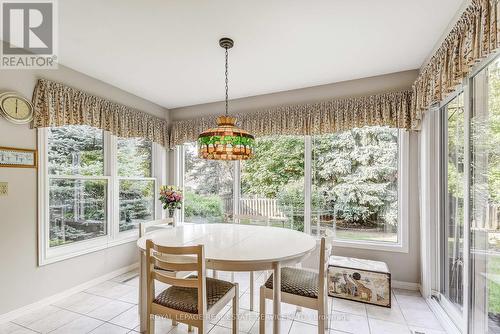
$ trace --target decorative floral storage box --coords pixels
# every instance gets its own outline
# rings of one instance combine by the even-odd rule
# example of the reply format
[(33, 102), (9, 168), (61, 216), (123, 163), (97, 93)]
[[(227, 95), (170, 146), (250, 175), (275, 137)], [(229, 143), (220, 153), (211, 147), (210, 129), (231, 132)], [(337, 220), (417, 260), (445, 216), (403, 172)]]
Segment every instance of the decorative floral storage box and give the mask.
[(329, 296), (361, 302), (391, 308), (391, 275), (386, 263), (377, 261), (337, 256), (330, 256), (329, 260), (328, 277), (328, 290)]

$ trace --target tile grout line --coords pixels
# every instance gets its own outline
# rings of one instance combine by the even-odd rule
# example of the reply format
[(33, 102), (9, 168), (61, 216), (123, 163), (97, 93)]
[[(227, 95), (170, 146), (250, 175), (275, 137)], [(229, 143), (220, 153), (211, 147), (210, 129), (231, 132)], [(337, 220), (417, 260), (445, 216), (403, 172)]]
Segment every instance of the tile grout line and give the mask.
[[(136, 306), (138, 304), (133, 304), (125, 302), (131, 306), (115, 316), (109, 320), (107, 321), (94, 317), (91, 316), (87, 314), (75, 311), (62, 307), (54, 305), (49, 305), (58, 308), (62, 310), (74, 313), (83, 316), (96, 320), (103, 321), (101, 322), (107, 323), (122, 314), (128, 311), (132, 308)], [(110, 303), (114, 301), (117, 301), (122, 302), (122, 301), (105, 297), (104, 298), (110, 299), (110, 301), (88, 312), (90, 313), (96, 310), (101, 307), (105, 306)]]
[[(88, 333), (105, 324), (113, 325), (128, 330), (134, 331), (134, 329), (128, 328), (109, 322), (119, 316), (128, 311), (137, 305), (131, 303), (125, 302), (124, 303), (131, 305), (130, 307), (115, 316), (107, 321), (90, 316), (86, 314), (74, 311), (60, 306), (54, 305), (49, 305), (62, 310), (77, 314), (81, 316), (96, 320), (102, 322), (102, 324), (93, 329)], [(122, 300), (114, 299), (107, 297), (97, 295), (83, 291), (83, 293), (87, 293), (87, 294), (104, 298), (109, 299), (109, 301), (103, 305), (97, 307), (88, 313), (95, 311), (95, 310), (112, 302), (113, 301), (117, 301), (124, 302)], [(62, 327), (67, 325), (74, 321), (78, 320), (75, 319), (63, 325), (58, 327), (51, 331), (49, 333), (61, 328)], [(40, 332), (34, 331), (38, 333)]]
[(40, 333), (42, 332), (36, 331), (30, 328), (20, 324), (12, 322), (12, 321), (6, 323), (11, 323), (23, 328), (24, 328), (34, 333)]
[(132, 331), (134, 330), (132, 329), (133, 330), (128, 330), (130, 329), (119, 325), (118, 325), (107, 322), (103, 322), (102, 324), (97, 327), (93, 329), (90, 332), (86, 332), (88, 333), (86, 334), (91, 333), (96, 330), (96, 329), (105, 325), (108, 324), (118, 327), (122, 328), (128, 331), (127, 334), (131, 332)]
[[(55, 306), (53, 305), (49, 305), (59, 309), (53, 313), (55, 314), (61, 311), (64, 311), (73, 313), (78, 314), (78, 313), (71, 311), (66, 310), (60, 307)], [(24, 327), (36, 333), (42, 333), (31, 328), (20, 324), (15, 322), (15, 318), (13, 321), (10, 321), (18, 325)], [(69, 323), (77, 319), (73, 319), (67, 323), (60, 326), (50, 331), (51, 332), (60, 328)], [(28, 324), (28, 326), (43, 319), (44, 318), (40, 318), (40, 319), (34, 321)]]
[(368, 315), (368, 310), (365, 304), (365, 314), (367, 321), (368, 328), (368, 332), (371, 334), (372, 331), (371, 330), (370, 319)]
[[(108, 324), (122, 328), (127, 330), (131, 330), (130, 329), (122, 326), (111, 323), (108, 321), (106, 321), (96, 318), (81, 313), (68, 310), (61, 308), (63, 310), (77, 314), (83, 317), (103, 322), (100, 325), (92, 329), (92, 330), (86, 333), (90, 333), (93, 331), (97, 328), (103, 326), (104, 324)], [(77, 318), (61, 326), (56, 328), (48, 333), (51, 333), (75, 321), (79, 319)], [(116, 316), (111, 319), (109, 320), (111, 320), (126, 312), (126, 311), (130, 310), (130, 308), (125, 311), (122, 312)]]
[[(137, 303), (133, 303), (125, 301), (118, 299), (105, 296), (100, 295), (95, 293), (89, 292), (86, 290), (81, 292), (84, 293), (94, 296), (105, 298), (113, 300), (121, 301), (125, 303), (136, 305), (137, 305)], [(123, 285), (131, 287), (134, 287), (129, 285), (124, 284), (121, 285)]]

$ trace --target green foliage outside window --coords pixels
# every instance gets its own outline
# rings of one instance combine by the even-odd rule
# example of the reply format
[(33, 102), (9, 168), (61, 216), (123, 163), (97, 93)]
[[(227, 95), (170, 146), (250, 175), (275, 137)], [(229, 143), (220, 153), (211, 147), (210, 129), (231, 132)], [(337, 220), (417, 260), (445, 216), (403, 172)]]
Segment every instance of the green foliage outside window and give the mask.
[(119, 196), (120, 216), (119, 231), (121, 232), (138, 228), (139, 223), (154, 219), (154, 204), (155, 196), (154, 181), (141, 179), (152, 176), (152, 142), (141, 138), (118, 138), (117, 143), (117, 160), (118, 176), (133, 179), (121, 179), (119, 182)]
[[(339, 227), (349, 230), (354, 229), (382, 231), (387, 235), (352, 235), (351, 238), (377, 239), (387, 241), (395, 241), (398, 221), (398, 130), (386, 127), (372, 126), (339, 133), (312, 137), (313, 160), (312, 165), (313, 182), (312, 203), (313, 214), (330, 221), (335, 218)], [(304, 198), (305, 150), (304, 137), (296, 136), (270, 136), (256, 139), (255, 144), (255, 158), (241, 162), (241, 198), (256, 201), (277, 202), (278, 210), (272, 214), (283, 214), (288, 217), (293, 228), (303, 230), (304, 218)], [(217, 217), (221, 222), (232, 205), (232, 163), (202, 160), (196, 156), (196, 148), (194, 144), (186, 145), (186, 186), (185, 215), (187, 221), (196, 217), (200, 218)], [(245, 205), (254, 206), (242, 201), (239, 206)]]
[[(101, 177), (105, 175), (104, 166), (104, 134), (102, 130), (86, 126), (67, 126), (48, 129), (48, 146), (49, 196), (50, 246), (52, 247), (106, 235), (107, 217), (107, 181), (100, 179), (79, 179), (67, 178), (69, 176)], [(119, 180), (120, 231), (136, 228), (140, 222), (154, 219), (154, 181), (140, 179), (146, 177), (151, 177), (152, 155), (152, 145), (149, 141), (138, 138), (123, 139), (117, 138), (117, 158), (118, 176), (134, 179)], [(62, 175), (66, 178), (57, 178)]]
[(48, 149), (49, 175), (70, 175), (93, 176), (100, 176), (104, 175), (104, 154), (103, 131), (98, 129), (87, 126), (67, 126), (65, 127), (51, 128), (48, 132)]
[(188, 217), (195, 217), (199, 219), (207, 220), (212, 219), (222, 220), (224, 215), (223, 203), (220, 197), (216, 195), (202, 195), (191, 191), (185, 193), (185, 201), (190, 204), (185, 206), (184, 216)]
[(372, 126), (355, 129), (336, 134), (313, 137), (313, 168), (314, 172), (313, 179), (314, 191), (319, 194), (324, 202), (319, 204), (321, 208), (335, 212), (338, 224), (348, 228), (356, 227), (363, 228), (370, 227), (388, 229), (393, 232), (397, 232), (398, 188), (398, 130), (385, 127)]
[(49, 234), (51, 247), (106, 235), (106, 215), (107, 205), (106, 201), (107, 181), (103, 180), (92, 180), (58, 179), (57, 175), (70, 176), (104, 176), (104, 154), (103, 131), (87, 126), (67, 126), (65, 127), (52, 128), (48, 130), (48, 167), (49, 175), (54, 177), (49, 181), (49, 213), (50, 229)]

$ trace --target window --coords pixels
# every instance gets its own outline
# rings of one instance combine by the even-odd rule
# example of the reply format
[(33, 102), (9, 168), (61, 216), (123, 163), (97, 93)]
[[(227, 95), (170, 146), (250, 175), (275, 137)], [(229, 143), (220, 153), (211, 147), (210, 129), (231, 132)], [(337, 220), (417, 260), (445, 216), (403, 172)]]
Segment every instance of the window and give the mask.
[(104, 152), (103, 131), (85, 126), (70, 126), (62, 128), (48, 129), (48, 166), (49, 188), (49, 246), (54, 247), (75, 242), (99, 237), (107, 234), (107, 216), (108, 180), (104, 175)]
[(156, 190), (161, 172), (164, 166), (160, 159), (155, 159), (155, 152), (162, 152), (158, 145), (139, 138), (118, 138), (107, 132), (87, 126), (67, 126), (39, 130), (39, 141), (40, 163), (39, 173), (40, 241), (40, 264), (44, 264), (122, 243), (131, 241), (138, 236), (137, 228), (140, 222), (152, 220), (161, 215), (161, 210), (157, 210)]
[(234, 162), (230, 161), (218, 161), (206, 160), (198, 158), (197, 145), (196, 143), (183, 144), (185, 169), (184, 180), (184, 221), (192, 223), (220, 223), (229, 221), (232, 217), (233, 209), (233, 184)]
[(249, 160), (236, 162), (206, 161), (198, 158), (195, 143), (178, 146), (180, 168), (179, 185), (185, 189), (184, 222), (229, 222), (234, 210), (241, 215), (264, 216), (270, 225), (284, 227), (319, 235), (334, 236), (338, 245), (344, 246), (408, 252), (407, 235), (407, 187), (408, 134), (404, 131), (378, 126), (355, 129), (335, 134), (316, 136), (275, 136), (261, 137), (256, 140), (255, 156)]
[(133, 229), (137, 229), (141, 222), (153, 220), (154, 216), (155, 190), (155, 180), (152, 176), (152, 143), (144, 139), (139, 138), (125, 139), (120, 137), (117, 141), (118, 172), (119, 186), (119, 215), (120, 217), (119, 230), (121, 232)]
[(312, 206), (311, 229), (312, 233), (322, 235), (335, 234), (337, 239), (352, 241), (371, 241), (387, 243), (398, 243), (398, 130), (386, 127), (373, 126), (354, 129), (340, 133), (317, 136), (312, 137)]

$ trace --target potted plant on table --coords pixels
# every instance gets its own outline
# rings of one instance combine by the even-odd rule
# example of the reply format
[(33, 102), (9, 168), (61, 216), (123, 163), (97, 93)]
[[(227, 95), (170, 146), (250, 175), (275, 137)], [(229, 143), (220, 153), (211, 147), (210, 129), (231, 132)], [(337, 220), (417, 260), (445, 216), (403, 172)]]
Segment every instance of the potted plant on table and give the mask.
[(163, 209), (168, 210), (168, 217), (173, 218), (176, 209), (180, 209), (182, 206), (182, 201), (183, 197), (182, 192), (179, 188), (172, 186), (161, 186), (160, 189), (160, 198), (159, 198), (163, 205)]

